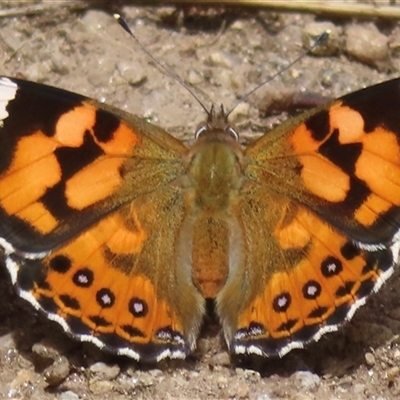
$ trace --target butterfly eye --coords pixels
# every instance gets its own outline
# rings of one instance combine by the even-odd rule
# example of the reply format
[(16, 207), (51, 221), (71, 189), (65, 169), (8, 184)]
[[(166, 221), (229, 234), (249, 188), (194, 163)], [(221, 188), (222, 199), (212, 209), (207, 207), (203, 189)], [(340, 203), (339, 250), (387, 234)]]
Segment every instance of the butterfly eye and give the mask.
[(199, 139), (200, 136), (208, 130), (209, 130), (209, 125), (205, 122), (203, 123), (201, 123), (196, 129), (195, 134), (195, 138), (196, 140)]
[(225, 130), (225, 132), (226, 132), (231, 136), (237, 141), (239, 140), (239, 136), (237, 132), (233, 127), (229, 126), (227, 126)]

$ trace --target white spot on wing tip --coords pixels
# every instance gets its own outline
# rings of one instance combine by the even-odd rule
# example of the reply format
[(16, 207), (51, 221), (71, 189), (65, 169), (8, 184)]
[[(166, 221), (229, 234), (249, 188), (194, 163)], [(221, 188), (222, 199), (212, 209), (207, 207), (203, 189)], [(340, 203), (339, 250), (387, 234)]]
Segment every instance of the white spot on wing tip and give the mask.
[(3, 122), (9, 115), (6, 108), (9, 102), (15, 98), (16, 93), (18, 89), (18, 85), (14, 82), (8, 78), (4, 77), (0, 77), (0, 127)]

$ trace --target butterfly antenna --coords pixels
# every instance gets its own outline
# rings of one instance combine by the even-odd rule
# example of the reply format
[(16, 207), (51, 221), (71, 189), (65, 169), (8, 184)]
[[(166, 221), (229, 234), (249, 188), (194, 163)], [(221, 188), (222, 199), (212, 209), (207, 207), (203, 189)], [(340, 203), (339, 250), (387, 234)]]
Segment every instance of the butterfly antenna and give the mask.
[(228, 117), (236, 107), (250, 97), (252, 94), (284, 72), (291, 68), (295, 64), (308, 54), (315, 48), (319, 46), (328, 39), (331, 30), (327, 30), (318, 37), (313, 45), (311, 46), (299, 56), (285, 67), (266, 79), (266, 80), (262, 82), (250, 91), (240, 98), (236, 104), (226, 115)]
[(141, 43), (137, 37), (135, 36), (122, 16), (118, 14), (113, 14), (113, 16), (117, 21), (122, 28), (134, 39), (144, 53), (159, 67), (169, 76), (176, 80), (183, 88), (187, 90), (200, 105), (205, 111), (208, 116), (210, 112), (204, 105), (189, 86), (176, 74), (169, 69), (154, 57), (151, 52), (146, 49)]

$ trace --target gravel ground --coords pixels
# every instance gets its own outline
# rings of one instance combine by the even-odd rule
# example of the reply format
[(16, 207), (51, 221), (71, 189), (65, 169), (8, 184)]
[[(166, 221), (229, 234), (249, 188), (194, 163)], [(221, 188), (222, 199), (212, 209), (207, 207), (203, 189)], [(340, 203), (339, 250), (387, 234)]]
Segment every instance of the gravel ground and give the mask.
[[(130, 360), (110, 356), (89, 345), (80, 344), (66, 337), (59, 327), (36, 314), (32, 307), (16, 297), (5, 270), (0, 268), (0, 399), (116, 399), (292, 399), (395, 399), (400, 397), (400, 293), (398, 272), (340, 332), (326, 336), (318, 343), (302, 351), (294, 351), (281, 360), (253, 361), (245, 365), (230, 361), (216, 325), (209, 325), (199, 340), (197, 352), (185, 362), (166, 362), (156, 366), (142, 366)], [(228, 108), (235, 105), (239, 97), (297, 57), (310, 38), (330, 27), (332, 33), (328, 43), (318, 49), (318, 55), (305, 57), (293, 67), (270, 82), (237, 108), (234, 115), (244, 142), (261, 134), (288, 116), (284, 113), (270, 113), (278, 108), (286, 108), (294, 95), (309, 93), (333, 97), (397, 76), (400, 65), (400, 28), (396, 22), (319, 18), (310, 14), (281, 14), (264, 11), (236, 9), (229, 12), (222, 9), (209, 10), (208, 14), (175, 12), (174, 8), (139, 8), (117, 3), (144, 46), (175, 73), (194, 86), (196, 92), (205, 104), (222, 103)], [(130, 111), (156, 123), (183, 140), (192, 142), (195, 127), (204, 117), (202, 110), (193, 98), (176, 82), (158, 69), (108, 14), (92, 4), (78, 14), (60, 6), (51, 13), (0, 19), (1, 73), (40, 82), (75, 91)], [(15, 7), (27, 2), (2, 1), (0, 8)]]

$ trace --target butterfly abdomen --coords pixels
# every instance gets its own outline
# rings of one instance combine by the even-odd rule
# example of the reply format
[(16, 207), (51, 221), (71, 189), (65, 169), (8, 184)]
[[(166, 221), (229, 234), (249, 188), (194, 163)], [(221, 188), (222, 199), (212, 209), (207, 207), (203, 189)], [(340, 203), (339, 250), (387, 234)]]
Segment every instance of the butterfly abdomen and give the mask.
[(188, 256), (194, 284), (205, 298), (215, 298), (225, 283), (229, 272), (230, 254), (230, 241), (232, 234), (232, 224), (234, 220), (232, 206), (237, 198), (242, 179), (240, 162), (241, 150), (235, 140), (220, 130), (209, 131), (206, 137), (201, 137), (191, 151), (188, 171), (189, 187), (186, 192), (185, 203), (187, 210), (187, 216), (183, 230), (186, 234), (181, 236), (183, 242), (187, 243), (186, 248), (190, 249)]

